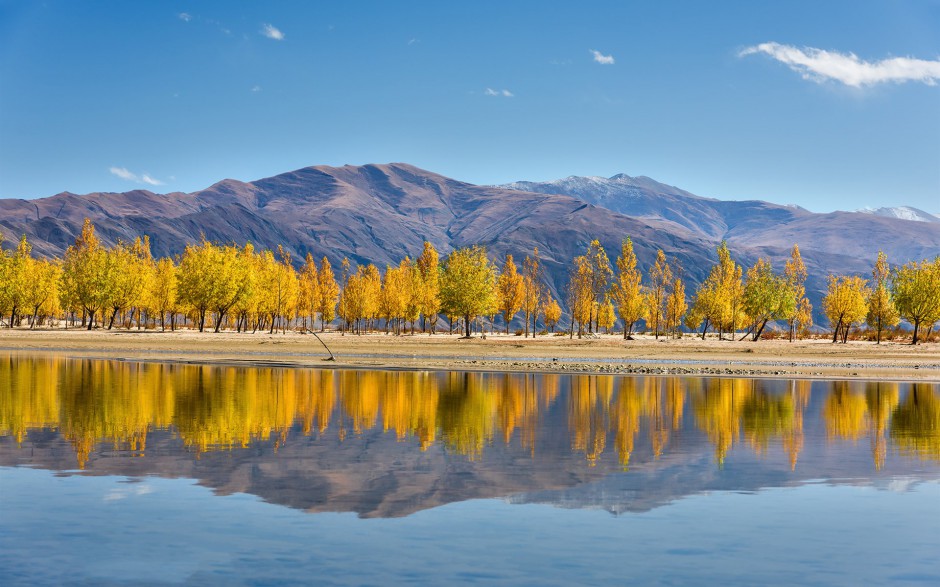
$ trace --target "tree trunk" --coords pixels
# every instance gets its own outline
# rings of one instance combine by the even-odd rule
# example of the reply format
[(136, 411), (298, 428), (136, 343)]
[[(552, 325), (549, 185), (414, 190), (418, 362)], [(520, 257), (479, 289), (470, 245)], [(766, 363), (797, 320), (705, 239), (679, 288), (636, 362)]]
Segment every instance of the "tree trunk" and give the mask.
[(764, 329), (768, 321), (768, 319), (764, 319), (760, 326), (754, 334), (753, 337), (753, 341), (758, 341), (762, 332)]
[(838, 339), (839, 330), (842, 324), (842, 320), (841, 315), (838, 321), (834, 330), (834, 331), (832, 343), (837, 343)]

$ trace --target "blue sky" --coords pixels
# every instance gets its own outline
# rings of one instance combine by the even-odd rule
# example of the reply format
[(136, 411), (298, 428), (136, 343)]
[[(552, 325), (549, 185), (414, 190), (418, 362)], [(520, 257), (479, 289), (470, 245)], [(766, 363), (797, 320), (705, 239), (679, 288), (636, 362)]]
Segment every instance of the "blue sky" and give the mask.
[(816, 211), (905, 204), (940, 213), (940, 2), (589, 2), (567, 3), (535, 2), (15, 2), (0, 0), (0, 197), (34, 198), (60, 192), (123, 191), (142, 187), (162, 192), (199, 190), (223, 178), (251, 180), (310, 165), (404, 161), (466, 182), (483, 183), (553, 179), (570, 175), (646, 175), (704, 196), (795, 203)]

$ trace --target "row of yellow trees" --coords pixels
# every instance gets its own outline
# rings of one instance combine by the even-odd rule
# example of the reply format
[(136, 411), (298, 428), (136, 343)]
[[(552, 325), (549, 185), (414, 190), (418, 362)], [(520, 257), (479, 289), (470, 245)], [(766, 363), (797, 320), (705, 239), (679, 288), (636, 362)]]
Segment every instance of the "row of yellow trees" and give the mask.
[[(626, 339), (640, 320), (655, 334), (680, 335), (682, 325), (692, 332), (701, 328), (702, 339), (710, 329), (722, 337), (726, 332), (733, 337), (741, 329), (756, 342), (771, 321), (786, 324), (790, 340), (812, 325), (812, 305), (806, 295), (805, 284), (808, 274), (798, 246), (794, 245), (781, 273), (775, 272), (769, 260), (760, 258), (746, 270), (733, 260), (725, 241), (717, 247), (718, 262), (713, 266), (688, 303), (680, 266), (659, 250), (645, 281), (638, 267), (632, 241), (628, 238), (623, 241), (620, 253), (612, 267), (604, 248), (595, 239), (584, 254), (575, 258), (568, 287), (568, 300), (573, 322), (578, 324), (578, 334), (603, 327), (609, 330), (619, 316), (624, 325), (623, 334)], [(879, 252), (870, 281), (858, 276), (828, 276), (828, 289), (822, 301), (825, 314), (833, 328), (833, 341), (846, 341), (850, 330), (864, 323), (874, 330), (879, 344), (883, 330), (897, 325), (902, 317), (914, 327), (913, 341), (916, 345), (920, 331), (929, 331), (940, 318), (940, 255), (932, 261), (912, 262), (890, 269), (885, 253)]]
[(326, 256), (318, 263), (309, 254), (298, 272), (285, 249), (256, 251), (250, 243), (242, 247), (204, 242), (187, 246), (178, 258), (153, 259), (147, 237), (105, 248), (87, 219), (78, 238), (61, 259), (35, 259), (24, 236), (15, 250), (0, 257), (0, 320), (7, 316), (11, 327), (26, 320), (32, 328), (53, 317), (66, 315), (66, 325), (79, 322), (86, 328), (122, 326), (126, 328), (153, 326), (175, 330), (181, 316), (201, 331), (212, 326), (217, 332), (226, 326), (239, 331), (266, 329), (270, 332), (296, 327), (313, 328), (318, 317), (321, 331), (338, 316), (344, 329), (359, 333), (384, 325), (386, 331), (404, 332), (406, 323), (435, 331), (439, 313), (449, 317), (451, 326), (462, 319), (467, 336), (478, 318), (502, 313), (508, 324), (520, 310), (525, 314), (526, 335), (540, 315), (551, 328), (560, 320), (561, 309), (544, 288), (537, 250), (525, 262), (519, 274), (510, 255), (499, 273), (481, 246), (455, 250), (441, 264), (438, 253), (429, 242), (417, 259), (404, 258), (397, 266), (387, 266), (383, 274), (374, 264), (353, 266), (344, 258), (338, 279)]
[(24, 236), (14, 252), (0, 256), (0, 317), (9, 316), (10, 327), (26, 319), (33, 328), (47, 318), (64, 314), (73, 326), (80, 315), (82, 325), (90, 329), (98, 325), (109, 328), (154, 325), (176, 329), (178, 316), (188, 316), (202, 332), (210, 315), (218, 332), (227, 322), (238, 330), (285, 328), (298, 316), (306, 327), (306, 318), (319, 314), (325, 322), (333, 321), (338, 289), (327, 258), (323, 259), (319, 268), (310, 256), (299, 275), (292, 265), (290, 255), (282, 250), (255, 252), (251, 244), (242, 247), (222, 246), (207, 242), (188, 246), (176, 261), (169, 258), (153, 259), (147, 237), (107, 248), (102, 245), (91, 223), (86, 220), (80, 235), (61, 260), (33, 259), (30, 246)]
[[(207, 242), (189, 245), (178, 258), (153, 259), (147, 237), (105, 248), (87, 218), (79, 236), (61, 259), (35, 259), (24, 236), (13, 251), (0, 255), (0, 321), (8, 316), (10, 327), (25, 321), (32, 327), (58, 315), (87, 327), (155, 327), (175, 329), (181, 317), (199, 328), (282, 331), (292, 328), (314, 328), (318, 318), (321, 331), (338, 316), (343, 330), (359, 333), (380, 328), (399, 334), (409, 328), (436, 331), (439, 314), (446, 316), (451, 330), (460, 322), (467, 337), (483, 319), (501, 317), (507, 333), (515, 316), (522, 316), (525, 335), (536, 332), (537, 319), (554, 332), (563, 310), (547, 288), (537, 248), (518, 266), (511, 254), (498, 267), (480, 245), (454, 250), (442, 260), (429, 242), (416, 259), (406, 258), (382, 272), (373, 263), (354, 266), (344, 258), (338, 278), (326, 256), (318, 263), (309, 254), (299, 270), (284, 249), (256, 251), (250, 243), (241, 247)], [(613, 265), (597, 239), (573, 260), (565, 296), (571, 319), (570, 336), (613, 329), (619, 316), (626, 339), (641, 321), (656, 335), (677, 336), (685, 329), (733, 336), (741, 331), (757, 341), (770, 323), (785, 323), (791, 340), (812, 325), (812, 307), (804, 289), (808, 271), (795, 244), (782, 272), (776, 273), (768, 260), (760, 259), (746, 270), (733, 260), (725, 242), (717, 247), (718, 260), (693, 295), (687, 297), (681, 266), (660, 251), (644, 279), (630, 238), (626, 238)], [(914, 327), (913, 342), (940, 320), (940, 257), (891, 268), (885, 255), (879, 252), (870, 281), (858, 276), (831, 276), (822, 309), (833, 327), (833, 341), (846, 341), (851, 329), (867, 322), (880, 342), (882, 332), (905, 319)]]
[[(514, 436), (534, 454), (540, 429), (558, 401), (567, 419), (571, 448), (594, 465), (613, 443), (621, 464), (628, 467), (638, 433), (645, 428), (655, 459), (666, 453), (676, 431), (694, 425), (708, 436), (719, 464), (742, 441), (760, 455), (774, 445), (784, 448), (794, 469), (804, 441), (803, 422), (810, 401), (810, 381), (771, 382), (751, 379), (691, 379), (579, 375), (566, 379), (550, 374), (510, 374), (344, 371), (224, 367), (16, 358), (0, 362), (0, 435), (10, 435), (20, 444), (31, 430), (56, 428), (75, 446), (81, 467), (98, 442), (144, 452), (152, 430), (174, 426), (183, 442), (197, 452), (246, 446), (257, 440), (272, 440), (281, 445), (298, 423), (303, 435), (324, 434), (330, 428), (342, 439), (379, 427), (402, 440), (413, 439), (422, 451), (442, 440), (450, 449), (474, 459), (499, 438), (508, 444)], [(931, 384), (911, 384), (903, 395), (898, 384), (837, 382), (811, 384), (824, 393), (820, 414), (829, 439), (869, 440), (876, 469), (884, 464), (889, 439), (899, 453), (929, 460), (940, 460), (940, 394)]]

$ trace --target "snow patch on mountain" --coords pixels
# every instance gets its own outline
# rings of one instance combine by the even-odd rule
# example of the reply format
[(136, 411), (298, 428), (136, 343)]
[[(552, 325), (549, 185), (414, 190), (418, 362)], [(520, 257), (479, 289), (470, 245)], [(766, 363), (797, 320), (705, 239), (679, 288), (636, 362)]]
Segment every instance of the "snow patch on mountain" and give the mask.
[(673, 186), (663, 184), (651, 178), (643, 176), (632, 177), (621, 172), (608, 178), (597, 176), (570, 176), (565, 178), (543, 182), (519, 181), (493, 187), (531, 192), (576, 195), (580, 198), (598, 203), (610, 199), (639, 198), (649, 194), (663, 194), (699, 200), (707, 200)]
[(922, 210), (908, 206), (900, 206), (898, 207), (888, 207), (874, 208), (868, 207), (856, 210), (856, 212), (860, 213), (912, 221), (923, 222), (935, 222), (940, 223), (940, 216), (928, 213)]

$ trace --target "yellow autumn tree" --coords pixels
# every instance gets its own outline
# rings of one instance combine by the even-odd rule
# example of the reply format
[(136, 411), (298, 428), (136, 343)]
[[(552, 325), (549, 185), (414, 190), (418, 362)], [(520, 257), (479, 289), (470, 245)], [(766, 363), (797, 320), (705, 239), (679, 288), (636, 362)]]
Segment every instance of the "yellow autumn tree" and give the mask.
[(722, 331), (729, 332), (733, 337), (738, 327), (745, 320), (745, 313), (743, 307), (743, 286), (742, 277), (743, 269), (731, 257), (726, 242), (722, 241), (718, 248), (719, 263), (715, 269), (718, 301), (720, 300), (718, 325), (720, 338)]
[(214, 273), (220, 272), (217, 247), (208, 241), (204, 241), (199, 245), (188, 245), (185, 249), (180, 261), (178, 272), (178, 293), (181, 299), (192, 308), (196, 316), (198, 328), (200, 332), (204, 331), (206, 315), (213, 303), (215, 286), (212, 282)]
[(438, 252), (430, 242), (425, 241), (421, 255), (417, 259), (416, 264), (421, 281), (419, 303), (419, 309), (422, 319), (422, 332), (426, 331), (426, 327), (429, 322), (431, 334), (435, 332), (440, 306), (440, 268)]
[(219, 332), (230, 309), (252, 293), (252, 268), (250, 255), (241, 251), (233, 245), (220, 246), (205, 240), (198, 245), (188, 245), (182, 255), (178, 270), (178, 292), (181, 300), (190, 305), (194, 311), (199, 331), (204, 331), (207, 314), (212, 311), (215, 315), (215, 331)]
[(11, 255), (4, 255), (3, 288), (4, 299), (2, 303), (3, 307), (7, 308), (10, 314), (9, 328), (13, 328), (20, 314), (24, 309), (29, 311), (28, 302), (28, 293), (27, 289), (30, 281), (33, 263), (31, 252), (32, 248), (24, 234), (19, 241), (16, 249)]
[(62, 287), (66, 298), (83, 311), (84, 323), (90, 331), (96, 325), (95, 316), (108, 303), (109, 271), (106, 252), (95, 232), (94, 225), (86, 217), (81, 232), (74, 244), (67, 249), (63, 262)]
[(312, 330), (315, 323), (321, 295), (320, 288), (320, 281), (319, 272), (312, 254), (308, 253), (305, 258), (305, 262), (300, 272), (299, 281), (298, 304), (298, 311), (303, 317), (303, 326), (306, 330), (306, 322), (309, 317)]
[(587, 261), (588, 272), (592, 297), (591, 314), (588, 320), (588, 328), (591, 333), (595, 330), (591, 319), (596, 319), (596, 311), (607, 292), (609, 283), (613, 273), (607, 254), (599, 240), (595, 239), (590, 243), (584, 256)]
[(490, 315), (497, 305), (495, 268), (487, 257), (485, 248), (480, 245), (467, 248), (459, 248), (450, 253), (444, 262), (440, 286), (440, 296), (442, 309), (450, 316), (463, 317), (465, 336), (471, 337), (471, 321), (480, 316)]
[(720, 328), (724, 301), (720, 296), (720, 284), (716, 276), (716, 271), (714, 267), (711, 274), (700, 284), (695, 293), (692, 304), (685, 318), (685, 324), (688, 329), (695, 330), (702, 325), (701, 338), (705, 339), (707, 331), (711, 328), (718, 332)]
[(823, 309), (833, 328), (833, 343), (837, 342), (841, 336), (843, 344), (847, 341), (848, 334), (852, 326), (864, 320), (867, 312), (866, 298), (869, 292), (865, 280), (857, 276), (838, 276), (829, 275), (828, 290), (823, 300)]
[(892, 278), (891, 288), (899, 314), (913, 326), (912, 344), (918, 344), (920, 329), (925, 328), (927, 333), (940, 318), (940, 255), (932, 261), (910, 262), (895, 269)]
[(782, 316), (788, 323), (789, 342), (793, 341), (794, 336), (801, 327), (806, 325), (807, 313), (811, 321), (811, 305), (805, 295), (805, 283), (808, 273), (797, 244), (793, 244), (790, 259), (785, 262), (784, 277), (793, 300), (792, 310), (789, 304), (785, 307), (790, 312)]
[(175, 316), (178, 311), (178, 280), (176, 266), (171, 258), (162, 258), (156, 262), (155, 271), (155, 277), (152, 283), (150, 296), (152, 312), (160, 315), (161, 330), (165, 331), (167, 318), (170, 318), (171, 330), (175, 330)]
[(659, 249), (654, 264), (649, 273), (650, 283), (645, 295), (645, 316), (648, 327), (653, 330), (656, 340), (664, 326), (664, 320), (666, 309), (666, 304), (669, 294), (668, 289), (672, 282), (673, 277), (672, 270), (667, 260), (664, 252)]
[(246, 285), (244, 294), (232, 306), (228, 311), (229, 323), (234, 319), (236, 332), (246, 332), (250, 329), (254, 332), (267, 326), (268, 309), (264, 306), (269, 303), (268, 290), (261, 284), (262, 278), (265, 274), (268, 259), (261, 253), (256, 253), (253, 245), (249, 242), (240, 250), (241, 273)]
[(624, 323), (623, 336), (625, 340), (633, 331), (635, 325), (643, 316), (643, 298), (641, 288), (641, 274), (637, 267), (637, 260), (632, 241), (629, 237), (622, 241), (621, 252), (616, 260), (617, 272), (611, 291), (611, 296), (616, 305), (619, 316)]
[(9, 274), (10, 269), (9, 256), (8, 252), (2, 247), (4, 233), (0, 232), (0, 327), (1, 327), (10, 303), (10, 298), (13, 281)]
[(147, 280), (152, 259), (148, 239), (142, 240), (138, 238), (132, 243), (118, 242), (115, 246), (107, 250), (105, 256), (108, 276), (107, 293), (107, 307), (110, 313), (108, 329), (112, 329), (119, 314), (137, 311), (144, 298), (148, 285)]
[(711, 269), (707, 277), (696, 290), (691, 309), (686, 319), (686, 326), (692, 330), (702, 326), (701, 337), (704, 341), (707, 332), (710, 328), (719, 334), (719, 339), (723, 338), (723, 332), (730, 332), (733, 337), (737, 327), (744, 319), (743, 300), (742, 268), (732, 259), (726, 242), (722, 241), (717, 248), (718, 261)]
[(557, 301), (549, 296), (544, 304), (544, 318), (546, 327), (550, 329), (554, 333), (556, 325), (557, 325), (561, 317), (561, 308)]
[(529, 322), (531, 319), (531, 327), (533, 339), (536, 335), (536, 321), (541, 308), (543, 312), (543, 303), (546, 292), (544, 281), (543, 269), (537, 246), (535, 247), (531, 256), (527, 255), (524, 260), (522, 273), (523, 283), (523, 293), (522, 310), (524, 314), (524, 334), (527, 338), (529, 334)]
[(374, 292), (370, 282), (372, 278), (366, 266), (359, 266), (355, 273), (350, 274), (342, 291), (341, 298), (342, 316), (347, 325), (355, 334), (361, 334), (368, 325), (364, 324), (373, 314), (373, 306), (377, 312), (379, 300), (377, 294), (373, 300), (372, 295), (379, 292)]
[(319, 276), (319, 298), (317, 302), (316, 311), (320, 314), (321, 320), (321, 332), (325, 330), (325, 323), (329, 323), (333, 321), (335, 317), (337, 302), (339, 294), (339, 286), (336, 281), (332, 268), (328, 259), (324, 256), (321, 261)]
[(423, 293), (423, 281), (416, 262), (407, 256), (399, 263), (399, 269), (402, 273), (404, 294), (404, 305), (402, 321), (400, 331), (404, 330), (406, 321), (410, 326), (411, 333), (414, 334), (417, 322), (421, 314), (420, 310)]
[(567, 291), (568, 304), (571, 315), (571, 329), (568, 336), (573, 336), (575, 324), (577, 325), (579, 339), (583, 334), (585, 323), (590, 322), (593, 316), (594, 304), (594, 298), (592, 284), (592, 269), (586, 256), (575, 257), (570, 273)]
[(354, 275), (351, 271), (351, 263), (348, 258), (344, 257), (341, 262), (341, 275), (339, 283), (339, 289), (337, 305), (337, 314), (341, 321), (341, 331), (343, 335), (352, 328), (352, 307), (350, 291), (350, 281)]
[(365, 266), (362, 274), (363, 278), (364, 296), (363, 300), (362, 317), (364, 319), (366, 330), (374, 330), (379, 316), (379, 308), (381, 291), (382, 277), (376, 265), (370, 263)]
[(386, 266), (386, 270), (383, 277), (379, 303), (380, 313), (386, 322), (386, 334), (391, 330), (396, 334), (401, 334), (401, 323), (405, 314), (408, 302), (406, 284), (407, 274), (403, 267)]
[(516, 314), (522, 307), (524, 301), (525, 293), (523, 278), (518, 272), (511, 254), (507, 254), (501, 271), (497, 281), (498, 297), (498, 306), (502, 314), (505, 325), (505, 333), (509, 333), (510, 324)]
[(664, 325), (666, 331), (672, 333), (677, 337), (681, 337), (680, 325), (681, 326), (687, 310), (687, 305), (685, 293), (685, 287), (681, 278), (677, 277), (673, 280), (672, 290), (667, 299), (666, 305)]
[(597, 321), (598, 329), (603, 328), (609, 333), (616, 321), (616, 312), (613, 304), (608, 297), (598, 306)]
[(876, 342), (880, 344), (882, 331), (886, 328), (896, 326), (901, 319), (888, 286), (888, 280), (890, 273), (890, 268), (887, 260), (887, 256), (883, 251), (879, 251), (872, 273), (872, 289), (868, 299), (868, 313), (865, 320), (868, 326), (876, 330)]
[(57, 260), (39, 259), (31, 258), (29, 264), (29, 279), (25, 286), (25, 296), (23, 300), (24, 308), (31, 312), (30, 328), (35, 328), (39, 323), (61, 311), (59, 290), (61, 278), (61, 263)]
[(269, 333), (273, 333), (279, 329), (285, 334), (296, 306), (299, 289), (299, 282), (296, 272), (292, 266), (290, 254), (279, 245), (276, 253), (269, 250), (261, 252), (260, 274), (256, 275), (256, 287), (260, 300), (259, 313), (264, 315)]
[(786, 278), (775, 274), (769, 261), (760, 257), (755, 264), (748, 269), (743, 291), (743, 308), (751, 322), (749, 330), (753, 341), (759, 340), (762, 333), (769, 321), (783, 319), (796, 314), (796, 298), (793, 294)]

